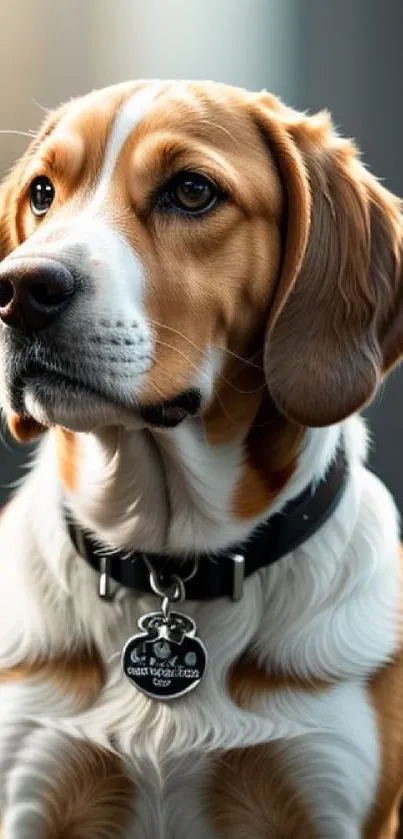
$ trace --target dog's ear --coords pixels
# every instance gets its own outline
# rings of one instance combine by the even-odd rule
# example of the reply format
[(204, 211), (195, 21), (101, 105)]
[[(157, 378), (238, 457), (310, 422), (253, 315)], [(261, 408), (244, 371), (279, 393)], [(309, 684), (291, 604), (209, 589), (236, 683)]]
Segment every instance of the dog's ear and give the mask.
[(294, 113), (268, 94), (253, 103), (253, 115), (264, 135), (276, 160), (286, 197), (282, 269), (271, 301), (264, 359), (268, 388), (280, 411), (293, 421), (309, 426), (323, 426), (337, 422), (361, 408), (372, 398), (383, 373), (395, 363), (403, 352), (403, 293), (401, 269), (403, 227), (400, 202), (371, 176), (360, 162), (354, 144), (338, 137), (326, 112), (312, 117)]
[(15, 222), (16, 215), (15, 210), (16, 197), (20, 178), (21, 168), (21, 164), (17, 163), (14, 167), (6, 176), (0, 187), (0, 261), (4, 258), (19, 244)]

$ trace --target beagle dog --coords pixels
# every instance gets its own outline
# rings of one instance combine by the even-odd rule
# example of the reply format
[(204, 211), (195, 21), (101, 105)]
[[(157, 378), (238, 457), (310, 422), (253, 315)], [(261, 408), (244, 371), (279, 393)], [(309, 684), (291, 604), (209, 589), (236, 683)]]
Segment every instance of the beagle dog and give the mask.
[(386, 487), (365, 468), (366, 432), (359, 413), (403, 354), (403, 227), (400, 202), (362, 166), (353, 143), (337, 136), (327, 113), (310, 116), (292, 111), (266, 92), (257, 94), (215, 83), (145, 81), (120, 84), (73, 100), (48, 115), (41, 130), (3, 184), (0, 200), (0, 400), (9, 430), (21, 442), (40, 437), (31, 469), (0, 518), (0, 832), (2, 839), (365, 839), (391, 839), (396, 835), (403, 770), (403, 697), (402, 582), (398, 513)]

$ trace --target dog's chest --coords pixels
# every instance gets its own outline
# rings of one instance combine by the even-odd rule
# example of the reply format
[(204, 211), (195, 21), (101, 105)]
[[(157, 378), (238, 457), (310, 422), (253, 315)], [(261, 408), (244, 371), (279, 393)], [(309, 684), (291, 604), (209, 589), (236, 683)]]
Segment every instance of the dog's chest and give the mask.
[[(134, 695), (104, 695), (104, 705), (93, 709), (92, 719), (80, 721), (91, 740), (97, 739), (97, 728), (102, 719), (104, 734), (106, 718), (121, 710), (119, 731), (112, 743), (124, 759), (127, 770), (134, 781), (133, 822), (130, 839), (188, 839), (189, 835), (213, 839), (226, 835), (233, 837), (244, 835), (278, 835), (288, 808), (279, 798), (279, 790), (287, 789), (287, 795), (302, 800), (311, 825), (320, 825), (322, 819), (338, 819), (329, 803), (338, 799), (358, 823), (363, 823), (376, 786), (379, 759), (376, 722), (364, 688), (352, 681), (326, 690), (280, 688), (261, 697), (250, 710), (238, 708), (224, 701), (217, 691), (213, 695), (211, 688), (195, 702), (188, 697), (174, 706), (162, 705)], [(291, 831), (287, 836), (300, 835)]]

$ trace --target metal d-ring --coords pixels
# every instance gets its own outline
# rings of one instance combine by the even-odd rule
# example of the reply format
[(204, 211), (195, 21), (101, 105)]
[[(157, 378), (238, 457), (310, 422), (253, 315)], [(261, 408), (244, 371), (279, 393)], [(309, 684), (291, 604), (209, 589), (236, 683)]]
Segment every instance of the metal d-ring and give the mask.
[(184, 582), (178, 575), (174, 574), (171, 575), (171, 584), (168, 586), (161, 584), (158, 573), (153, 569), (151, 569), (149, 575), (150, 585), (155, 594), (156, 594), (162, 598), (161, 611), (165, 622), (168, 623), (170, 618), (171, 606), (174, 603), (179, 602), (185, 599), (185, 587)]
[[(185, 584), (195, 576), (199, 567), (199, 561), (196, 556), (193, 560), (193, 566), (190, 572), (186, 577), (182, 577), (177, 573), (170, 573), (169, 578), (171, 582), (168, 586), (161, 582), (163, 569), (156, 571), (147, 556), (143, 554), (143, 560), (148, 568), (150, 585), (153, 591), (159, 596), (163, 597), (168, 596), (172, 603), (184, 600), (186, 596)], [(176, 590), (176, 586), (179, 586), (179, 594)]]
[(185, 599), (185, 588), (184, 581), (176, 574), (171, 574), (170, 578), (171, 581), (169, 585), (162, 584), (160, 576), (154, 569), (150, 569), (149, 574), (150, 585), (154, 593), (163, 598), (163, 599), (167, 599), (172, 603), (179, 602)]
[(184, 583), (188, 582), (195, 577), (196, 573), (198, 572), (199, 566), (199, 558), (195, 556), (192, 560), (193, 564), (192, 570), (190, 572), (186, 577), (182, 577), (180, 578), (183, 582)]

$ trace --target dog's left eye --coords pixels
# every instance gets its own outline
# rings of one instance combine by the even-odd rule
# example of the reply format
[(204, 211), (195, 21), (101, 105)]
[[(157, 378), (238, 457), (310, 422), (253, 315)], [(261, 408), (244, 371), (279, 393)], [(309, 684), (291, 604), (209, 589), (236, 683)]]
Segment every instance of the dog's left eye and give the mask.
[(164, 189), (163, 194), (161, 194), (159, 203), (162, 208), (166, 210), (173, 209), (187, 215), (198, 215), (210, 211), (218, 202), (223, 197), (218, 188), (210, 179), (203, 175), (187, 171), (183, 171), (175, 176)]
[(39, 217), (45, 215), (53, 202), (55, 193), (54, 186), (47, 176), (42, 175), (34, 178), (30, 185), (29, 192), (31, 210), (35, 216)]

